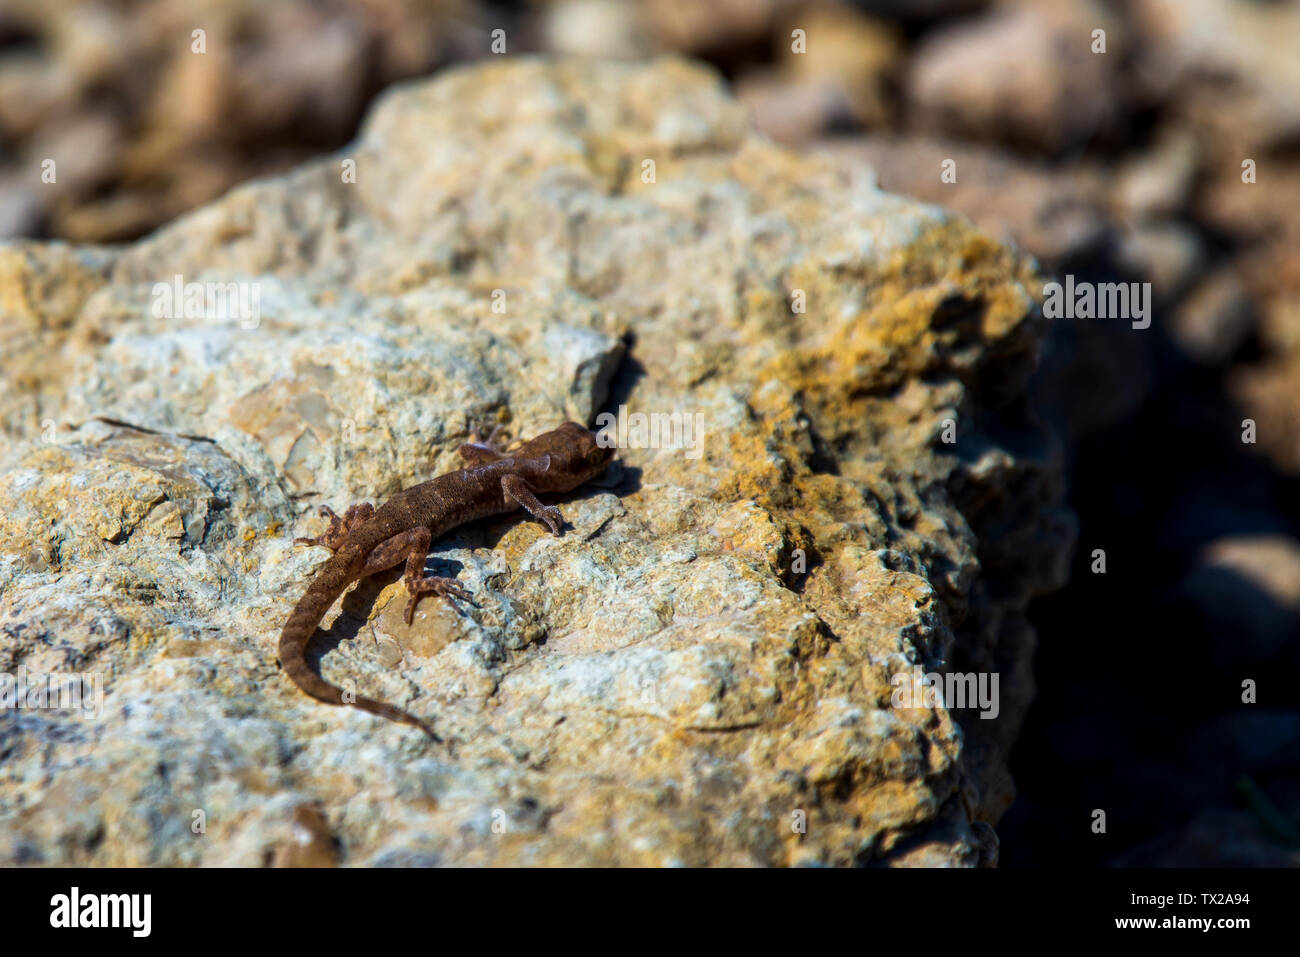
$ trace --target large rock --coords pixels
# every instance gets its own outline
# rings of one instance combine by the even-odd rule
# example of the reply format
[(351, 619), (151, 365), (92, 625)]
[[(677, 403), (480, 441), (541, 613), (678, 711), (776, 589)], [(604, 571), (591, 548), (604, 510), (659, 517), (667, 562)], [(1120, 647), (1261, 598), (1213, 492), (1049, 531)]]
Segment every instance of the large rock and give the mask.
[[(641, 66), (502, 61), (391, 92), (374, 111), (355, 147), (280, 179), (249, 184), (133, 246), (101, 249), (32, 244), (0, 246), (0, 421), (12, 443), (0, 462), (0, 622), (10, 669), (98, 674), (105, 690), (98, 719), (47, 708), (0, 715), (0, 861), (53, 864), (596, 864), (991, 863), (997, 851), (992, 828), (1014, 794), (1005, 763), (1032, 692), (1027, 601), (1060, 584), (1073, 526), (1059, 505), (1059, 455), (1022, 400), (1040, 337), (1027, 261), (943, 210), (879, 192), (851, 161), (799, 157), (754, 136), (712, 73), (672, 59)], [(314, 506), (374, 500), (458, 465), (453, 451), (476, 424), (502, 420), (521, 436), (618, 408), (700, 416), (705, 431), (698, 458), (674, 448), (625, 448), (622, 484), (591, 488), (561, 504), (571, 527), (562, 538), (514, 517), (457, 530), (434, 553), (435, 572), (460, 576), (475, 606), (426, 601), (409, 628), (395, 574), (361, 583), (329, 617), (318, 660), (325, 676), (425, 716), (447, 742), (437, 746), (413, 729), (308, 699), (276, 671), (279, 626), (326, 554), (289, 543), (320, 528)], [(893, 708), (891, 677), (913, 667), (999, 673), (998, 719), (936, 705)], [(257, 322), (158, 317), (155, 284), (241, 281), (258, 295)]]

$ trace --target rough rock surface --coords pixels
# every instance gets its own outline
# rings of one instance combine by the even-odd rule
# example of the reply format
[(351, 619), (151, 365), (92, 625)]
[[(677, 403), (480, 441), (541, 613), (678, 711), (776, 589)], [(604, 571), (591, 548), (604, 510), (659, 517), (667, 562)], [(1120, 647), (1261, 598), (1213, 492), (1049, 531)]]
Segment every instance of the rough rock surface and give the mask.
[[(1065, 177), (1048, 167), (986, 147), (923, 136), (876, 134), (828, 139), (817, 144), (819, 148), (841, 158), (865, 164), (875, 172), (879, 185), (887, 191), (901, 193), (961, 212), (987, 232), (1017, 243), (1040, 260), (1054, 264), (1088, 255), (1108, 239), (1110, 224), (1107, 219), (1102, 178), (1078, 167)], [(954, 177), (944, 179), (945, 162), (949, 163)]]
[[(105, 682), (101, 718), (50, 709), (0, 712), (0, 862), (58, 864), (981, 864), (997, 859), (993, 825), (1013, 796), (1005, 761), (1032, 693), (1028, 599), (1061, 583), (1073, 526), (1059, 505), (1059, 453), (1022, 401), (1040, 337), (1030, 262), (945, 211), (880, 192), (850, 162), (792, 154), (754, 135), (714, 74), (674, 59), (632, 66), (517, 60), (457, 71), (385, 95), (354, 147), (281, 178), (249, 184), (131, 247), (94, 249), (26, 243), (0, 247), (0, 415), (8, 446), (0, 462), (0, 624), (7, 672), (93, 672)], [(570, 527), (561, 539), (518, 517), (465, 528), (445, 540), (430, 562), (474, 593), (475, 607), (426, 600), (409, 628), (395, 574), (362, 583), (330, 615), (319, 652), (325, 676), (428, 717), (446, 740), (305, 698), (275, 668), (277, 630), (325, 553), (289, 543), (320, 528), (314, 506), (370, 500), (457, 466), (453, 451), (473, 424), (502, 420), (522, 436), (626, 403), (631, 411), (700, 414), (706, 432), (698, 459), (672, 448), (624, 448), (623, 482), (561, 503)], [(991, 722), (941, 707), (892, 708), (890, 677), (913, 667), (1000, 673), (1000, 716)], [(261, 311), (255, 328), (211, 318), (157, 318), (154, 283), (183, 279), (256, 283)], [(341, 181), (345, 159), (356, 160), (357, 182)]]

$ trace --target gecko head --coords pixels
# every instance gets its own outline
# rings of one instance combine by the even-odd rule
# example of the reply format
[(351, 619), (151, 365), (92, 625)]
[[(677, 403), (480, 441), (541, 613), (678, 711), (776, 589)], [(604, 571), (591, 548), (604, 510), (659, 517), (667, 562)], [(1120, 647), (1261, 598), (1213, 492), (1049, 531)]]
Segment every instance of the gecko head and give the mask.
[(561, 426), (534, 439), (513, 455), (519, 456), (522, 452), (530, 459), (536, 460), (544, 456), (550, 457), (547, 466), (528, 476), (529, 480), (539, 491), (554, 492), (569, 491), (603, 474), (616, 451), (612, 444), (602, 445), (599, 436), (578, 423), (566, 422)]

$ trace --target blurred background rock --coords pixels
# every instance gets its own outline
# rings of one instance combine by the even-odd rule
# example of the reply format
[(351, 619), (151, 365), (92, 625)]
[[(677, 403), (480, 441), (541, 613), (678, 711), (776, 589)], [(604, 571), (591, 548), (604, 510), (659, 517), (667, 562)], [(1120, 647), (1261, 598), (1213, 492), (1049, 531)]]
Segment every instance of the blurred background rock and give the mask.
[[(1082, 524), (1072, 584), (1037, 604), (1039, 696), (1013, 758), (1019, 797), (1000, 827), (1002, 864), (1295, 864), (1300, 837), (1300, 217), (1300, 3), (1283, 0), (864, 0), (855, 3), (782, 0), (560, 0), (495, 4), (470, 0), (4, 0), (0, 5), (0, 237), (60, 238), (75, 243), (115, 243), (140, 236), (248, 178), (283, 170), (350, 141), (369, 101), (388, 84), (491, 54), (492, 30), (505, 30), (506, 52), (641, 57), (673, 50), (711, 63), (726, 77), (764, 132), (798, 150), (829, 150), (860, 158), (884, 187), (952, 208), (1033, 253), (1049, 271), (1083, 280), (1151, 281), (1156, 304), (1151, 329), (1093, 319), (1057, 322), (1038, 377), (1041, 406), (1071, 448), (1071, 502)], [(1240, 703), (1244, 679), (1258, 681), (1260, 705)], [(1092, 809), (1107, 810), (1109, 834), (1090, 833)], [(56, 157), (57, 182), (42, 183), (41, 162)], [(1243, 419), (1255, 421), (1258, 444), (1243, 443)], [(1106, 574), (1092, 573), (1094, 549), (1106, 551)], [(191, 53), (194, 29), (204, 30), (205, 54)], [(1244, 161), (1253, 160), (1257, 183), (1242, 182)], [(940, 179), (944, 161), (955, 162), (956, 182)]]

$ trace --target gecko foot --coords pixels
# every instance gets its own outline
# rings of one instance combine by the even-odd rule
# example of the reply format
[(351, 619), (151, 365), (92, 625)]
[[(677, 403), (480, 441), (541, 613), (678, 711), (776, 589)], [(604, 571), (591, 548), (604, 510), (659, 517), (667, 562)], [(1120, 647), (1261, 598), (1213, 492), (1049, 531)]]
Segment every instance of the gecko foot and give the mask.
[(424, 595), (431, 594), (456, 597), (468, 602), (472, 602), (472, 597), (455, 579), (431, 576), (407, 581), (406, 585), (410, 596), (405, 611), (404, 619), (409, 626), (412, 622), (414, 613), (419, 601)]
[(500, 439), (504, 431), (503, 426), (497, 424), (485, 438), (482, 429), (475, 427), (471, 433), (471, 441), (459, 446), (458, 453), (467, 466), (483, 465), (498, 461), (506, 455), (506, 449), (509, 443)]
[(498, 453), (503, 453), (508, 446), (510, 440), (501, 441), (501, 436), (507, 434), (506, 428), (500, 424), (495, 424), (486, 438), (481, 428), (474, 427), (470, 440), (475, 444), (484, 446)]
[(560, 535), (564, 524), (564, 517), (560, 510), (554, 506), (544, 506), (536, 515), (539, 519), (545, 523), (553, 534)]
[(358, 503), (348, 508), (341, 519), (328, 505), (320, 505), (317, 510), (319, 514), (329, 519), (330, 523), (325, 533), (315, 538), (299, 537), (293, 540), (295, 545), (321, 546), (336, 550), (345, 542), (351, 529), (372, 517), (376, 511), (371, 503)]

